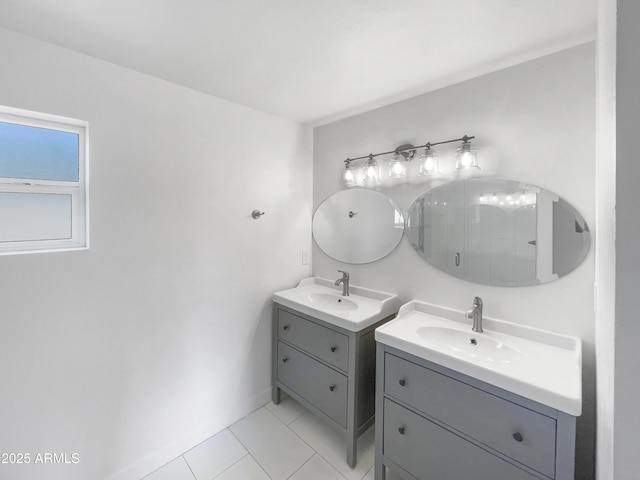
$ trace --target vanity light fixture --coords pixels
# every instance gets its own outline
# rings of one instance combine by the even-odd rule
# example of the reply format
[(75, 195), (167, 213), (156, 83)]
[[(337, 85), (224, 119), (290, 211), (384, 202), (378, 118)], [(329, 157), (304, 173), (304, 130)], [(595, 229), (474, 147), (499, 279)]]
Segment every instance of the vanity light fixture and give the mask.
[[(455, 171), (479, 169), (477, 154), (469, 141), (476, 137), (464, 135), (464, 137), (438, 142), (428, 142), (423, 145), (415, 146), (407, 144), (399, 146), (395, 150), (345, 159), (345, 170), (343, 174), (343, 179), (346, 187), (363, 186), (378, 186), (381, 181), (379, 164), (374, 157), (385, 155), (394, 155), (389, 162), (389, 177), (393, 179), (405, 179), (408, 175), (407, 162), (413, 159), (417, 150), (425, 149), (419, 158), (420, 162), (418, 174), (422, 176), (427, 176), (440, 174), (438, 158), (433, 146), (457, 142), (463, 142), (457, 150), (457, 159)], [(363, 174), (357, 176), (351, 162), (367, 159), (367, 162), (363, 169)]]

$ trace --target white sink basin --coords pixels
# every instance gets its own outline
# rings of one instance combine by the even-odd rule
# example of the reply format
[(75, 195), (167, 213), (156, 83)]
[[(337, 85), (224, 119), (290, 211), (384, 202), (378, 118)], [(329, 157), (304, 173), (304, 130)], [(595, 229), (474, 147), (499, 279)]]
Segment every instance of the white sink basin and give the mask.
[(396, 319), (376, 329), (375, 336), (376, 341), (438, 364), (578, 417), (582, 409), (582, 352), (581, 339), (486, 317), (483, 321), (484, 333), (472, 332), (470, 320), (466, 319), (465, 312), (416, 301), (401, 306)]
[(345, 311), (354, 310), (358, 308), (358, 304), (348, 298), (332, 292), (333, 293), (308, 293), (307, 298), (309, 302), (313, 307), (321, 309)]
[(350, 284), (350, 296), (342, 296), (342, 286), (335, 286), (334, 281), (316, 277), (301, 280), (297, 287), (279, 292), (273, 293), (273, 301), (282, 305), (296, 310), (350, 331), (359, 331), (397, 312), (399, 304), (397, 295), (368, 289)]
[(443, 348), (460, 357), (489, 364), (498, 363), (516, 363), (525, 360), (524, 356), (516, 349), (504, 343), (501, 339), (492, 338), (492, 333), (485, 330), (482, 335), (475, 332), (435, 326), (427, 326), (417, 328), (417, 333), (421, 340), (435, 348)]

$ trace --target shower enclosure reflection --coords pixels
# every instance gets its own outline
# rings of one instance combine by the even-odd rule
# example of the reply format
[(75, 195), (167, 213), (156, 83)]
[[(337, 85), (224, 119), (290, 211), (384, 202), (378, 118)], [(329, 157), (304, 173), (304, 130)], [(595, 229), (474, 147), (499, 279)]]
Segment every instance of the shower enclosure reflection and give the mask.
[(476, 178), (451, 182), (426, 192), (411, 205), (407, 217), (406, 234), (414, 249), (428, 262), (442, 271), (469, 281), (488, 285), (505, 286), (527, 286), (550, 282), (571, 272), (582, 262), (588, 253), (591, 242), (590, 231), (582, 216), (567, 202), (550, 192), (532, 185), (501, 179)]

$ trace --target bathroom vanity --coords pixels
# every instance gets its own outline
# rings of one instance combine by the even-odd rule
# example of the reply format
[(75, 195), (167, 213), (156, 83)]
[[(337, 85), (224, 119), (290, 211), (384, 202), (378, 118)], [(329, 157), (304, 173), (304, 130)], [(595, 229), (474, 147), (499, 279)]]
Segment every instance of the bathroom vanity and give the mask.
[(373, 424), (375, 407), (375, 348), (374, 329), (394, 317), (398, 307), (397, 296), (352, 286), (350, 296), (343, 296), (331, 281), (315, 278), (303, 280), (297, 288), (274, 294), (273, 317), (273, 355), (272, 364), (273, 386), (273, 402), (279, 404), (282, 390), (315, 414), (345, 434), (347, 441), (346, 462), (353, 468), (357, 460), (357, 438)]
[(576, 417), (581, 413), (581, 345), (579, 339), (526, 328), (492, 320), (485, 321), (485, 333), (472, 332), (470, 324), (450, 320), (458, 313), (448, 309), (441, 309), (442, 317), (437, 317), (431, 305), (413, 303), (400, 309), (397, 319), (377, 331), (376, 454), (375, 480), (385, 480), (386, 466), (404, 478), (414, 480), (457, 480), (462, 479), (493, 480), (574, 479), (575, 435)]

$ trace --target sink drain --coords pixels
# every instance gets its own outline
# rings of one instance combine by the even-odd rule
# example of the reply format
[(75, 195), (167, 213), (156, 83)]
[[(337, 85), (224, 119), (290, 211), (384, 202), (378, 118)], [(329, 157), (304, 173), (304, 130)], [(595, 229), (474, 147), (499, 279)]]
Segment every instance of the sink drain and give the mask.
[(470, 340), (470, 344), (473, 345), (477, 345), (478, 342), (477, 341), (475, 338), (471, 338)]

